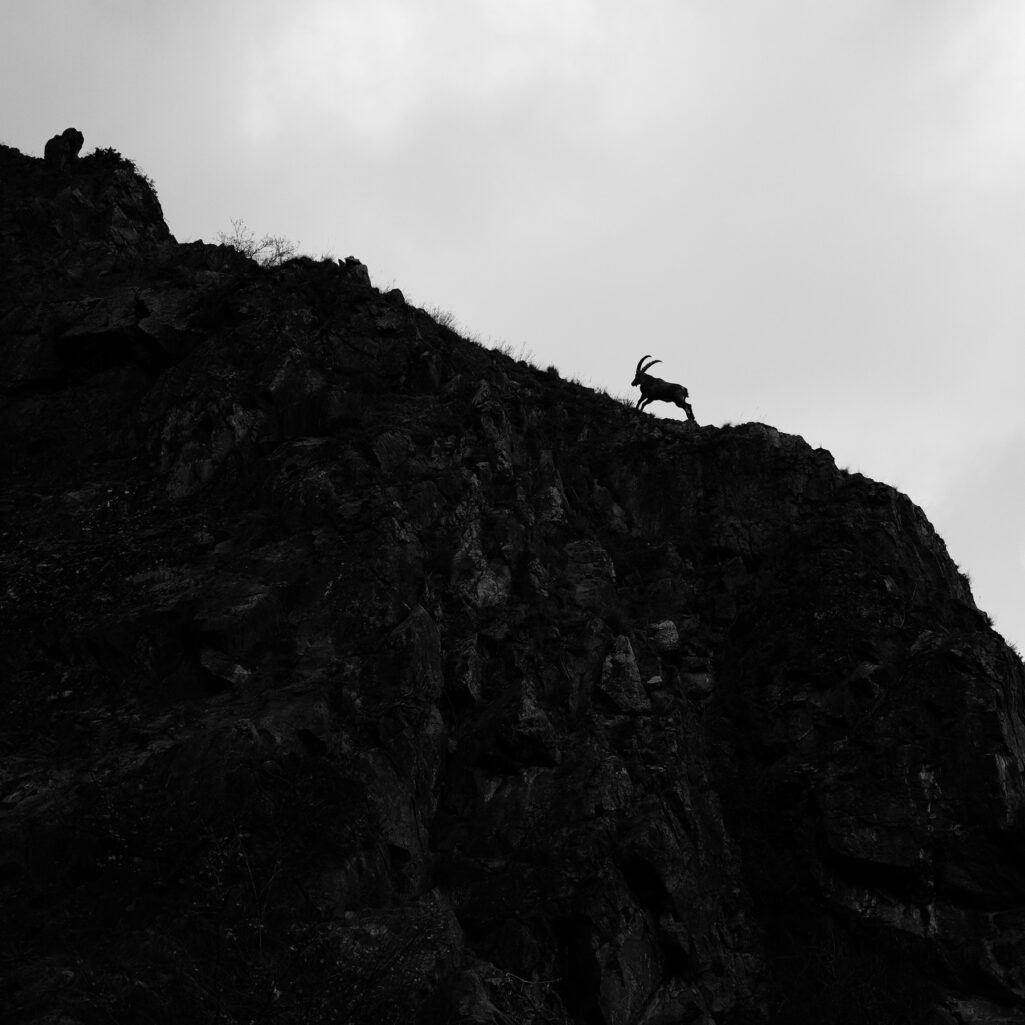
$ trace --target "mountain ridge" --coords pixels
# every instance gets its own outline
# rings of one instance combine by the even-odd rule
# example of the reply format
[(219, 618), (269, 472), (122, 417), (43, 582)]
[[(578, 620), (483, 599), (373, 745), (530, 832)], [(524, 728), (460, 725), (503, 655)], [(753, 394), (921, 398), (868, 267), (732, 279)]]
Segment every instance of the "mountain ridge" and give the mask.
[(228, 247), (174, 241), (151, 184), (115, 151), (98, 151), (59, 171), (4, 146), (0, 151), (0, 338), (2, 342), (4, 725), (0, 826), (0, 899), (13, 928), (3, 951), (3, 984), (17, 1021), (516, 1021), (628, 1023), (857, 1021), (1024, 1022), (1022, 833), (1025, 757), (1021, 662), (995, 632), (921, 509), (891, 487), (837, 469), (829, 453), (760, 423), (721, 428), (662, 420), (462, 338), (393, 291), (380, 293), (359, 261), (297, 260), (262, 268)]

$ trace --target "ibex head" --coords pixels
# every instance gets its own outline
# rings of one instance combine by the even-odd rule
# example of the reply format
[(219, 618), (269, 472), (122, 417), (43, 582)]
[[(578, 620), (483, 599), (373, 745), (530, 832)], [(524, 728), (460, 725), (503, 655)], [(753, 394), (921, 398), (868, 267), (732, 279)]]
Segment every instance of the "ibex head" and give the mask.
[(645, 366), (642, 366), (645, 360), (650, 359), (650, 355), (644, 355), (638, 362), (634, 378), (632, 382), (632, 386), (637, 386), (641, 384), (641, 379), (652, 366), (663, 361), (654, 359)]

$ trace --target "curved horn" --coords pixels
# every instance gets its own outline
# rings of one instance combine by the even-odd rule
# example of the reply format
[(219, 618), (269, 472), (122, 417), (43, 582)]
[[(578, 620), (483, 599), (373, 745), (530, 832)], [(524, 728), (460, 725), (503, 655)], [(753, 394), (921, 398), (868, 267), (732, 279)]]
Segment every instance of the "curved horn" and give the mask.
[(635, 374), (639, 374), (644, 373), (654, 365), (663, 361), (658, 359), (652, 360), (652, 362), (642, 367), (643, 361), (651, 358), (649, 354), (642, 357), (637, 366)]

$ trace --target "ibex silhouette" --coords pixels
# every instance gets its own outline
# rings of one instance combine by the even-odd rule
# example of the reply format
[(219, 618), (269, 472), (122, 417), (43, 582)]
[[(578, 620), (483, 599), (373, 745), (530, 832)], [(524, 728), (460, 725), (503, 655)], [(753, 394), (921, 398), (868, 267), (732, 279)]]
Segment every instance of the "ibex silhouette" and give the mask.
[(695, 420), (692, 408), (688, 400), (688, 389), (682, 385), (666, 381), (650, 375), (646, 371), (661, 360), (655, 359), (643, 366), (645, 360), (651, 359), (650, 355), (644, 355), (638, 363), (632, 385), (640, 387), (641, 395), (636, 404), (636, 408), (641, 409), (653, 401), (665, 401), (670, 402), (684, 409), (689, 420)]

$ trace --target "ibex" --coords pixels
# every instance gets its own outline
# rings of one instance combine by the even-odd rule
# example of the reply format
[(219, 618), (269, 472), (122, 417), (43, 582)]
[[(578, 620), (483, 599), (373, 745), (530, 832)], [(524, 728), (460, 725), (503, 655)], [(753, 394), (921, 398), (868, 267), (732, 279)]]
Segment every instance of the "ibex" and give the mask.
[(636, 408), (641, 409), (653, 401), (665, 401), (670, 402), (684, 409), (689, 420), (695, 420), (692, 408), (688, 401), (688, 389), (682, 385), (666, 381), (650, 375), (646, 371), (652, 366), (663, 361), (655, 359), (643, 367), (644, 361), (650, 359), (650, 355), (646, 355), (638, 362), (632, 386), (640, 386), (641, 395), (636, 404)]

